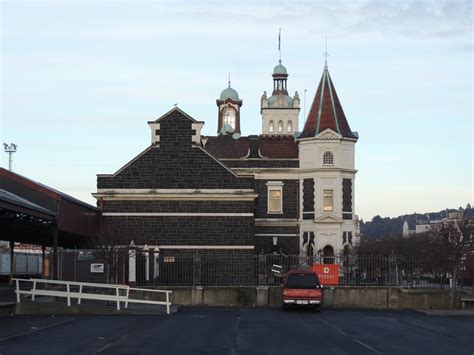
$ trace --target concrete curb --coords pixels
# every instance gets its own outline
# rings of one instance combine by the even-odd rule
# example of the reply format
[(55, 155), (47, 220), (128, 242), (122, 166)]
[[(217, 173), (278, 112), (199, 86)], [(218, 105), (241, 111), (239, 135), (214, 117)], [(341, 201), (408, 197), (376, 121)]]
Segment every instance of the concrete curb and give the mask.
[[(23, 301), (15, 305), (13, 314), (18, 315), (96, 315), (166, 315), (166, 311), (165, 307), (135, 307), (131, 305), (126, 309), (116, 310), (115, 305), (108, 306), (103, 304), (101, 305), (83, 305), (79, 306), (75, 305), (68, 306), (63, 304), (57, 303), (52, 304), (26, 301)], [(170, 309), (170, 315), (176, 313), (178, 310), (179, 306), (173, 304)]]
[(433, 309), (429, 310), (423, 309), (414, 309), (414, 311), (420, 313), (424, 314), (428, 316), (469, 316), (474, 317), (474, 309), (464, 310), (458, 310), (460, 309), (453, 310), (445, 309), (447, 310), (437, 309)]

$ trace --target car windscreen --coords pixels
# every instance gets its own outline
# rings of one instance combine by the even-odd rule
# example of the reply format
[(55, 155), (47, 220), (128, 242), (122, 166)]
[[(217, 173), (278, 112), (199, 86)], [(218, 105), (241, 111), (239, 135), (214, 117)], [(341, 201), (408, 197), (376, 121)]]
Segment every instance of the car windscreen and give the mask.
[(300, 273), (302, 274), (292, 274), (288, 275), (287, 281), (285, 287), (290, 288), (301, 289), (312, 288), (316, 288), (320, 286), (319, 281), (316, 275), (314, 274), (304, 273)]

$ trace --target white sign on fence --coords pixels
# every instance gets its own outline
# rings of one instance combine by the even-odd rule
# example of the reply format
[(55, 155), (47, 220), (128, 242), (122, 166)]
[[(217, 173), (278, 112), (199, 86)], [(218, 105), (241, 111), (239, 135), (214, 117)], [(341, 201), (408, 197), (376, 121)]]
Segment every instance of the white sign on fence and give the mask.
[(282, 271), (282, 267), (283, 266), (274, 264), (272, 265), (272, 269), (271, 271), (276, 274), (279, 274), (280, 275)]
[(90, 266), (90, 272), (93, 273), (104, 273), (104, 264), (102, 263), (91, 263)]

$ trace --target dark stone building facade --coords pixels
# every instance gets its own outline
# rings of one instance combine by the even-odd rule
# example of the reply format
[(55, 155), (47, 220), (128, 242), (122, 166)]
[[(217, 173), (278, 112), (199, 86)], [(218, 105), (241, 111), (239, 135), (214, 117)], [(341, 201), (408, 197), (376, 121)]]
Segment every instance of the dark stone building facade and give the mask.
[(157, 248), (165, 255), (216, 255), (229, 257), (269, 253), (312, 255), (316, 252), (335, 253), (348, 246), (347, 240), (342, 237), (349, 232), (357, 237), (358, 223), (354, 211), (354, 176), (353, 155), (357, 134), (350, 130), (326, 67), (303, 132), (298, 133), (299, 98), (297, 93), (291, 98), (286, 91), (287, 72), (281, 63), (274, 68), (274, 91), (272, 96), (262, 95), (262, 134), (240, 137), (240, 109), (242, 102), (236, 91), (229, 86), (222, 93), (217, 101), (219, 133), (215, 136), (202, 136), (200, 132), (205, 122), (197, 121), (178, 108), (173, 109), (155, 121), (148, 122), (152, 132), (152, 144), (113, 175), (98, 175), (96, 197), (102, 213), (102, 232), (127, 246), (132, 240), (135, 245)]

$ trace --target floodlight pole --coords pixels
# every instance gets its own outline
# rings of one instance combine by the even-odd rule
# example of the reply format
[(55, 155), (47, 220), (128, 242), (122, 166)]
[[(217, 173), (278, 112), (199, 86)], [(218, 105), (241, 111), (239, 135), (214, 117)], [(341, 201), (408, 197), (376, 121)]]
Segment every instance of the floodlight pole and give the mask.
[(17, 148), (17, 145), (13, 143), (12, 143), (9, 145), (5, 143), (4, 144), (4, 151), (9, 154), (9, 171), (12, 171), (12, 154), (16, 152)]

